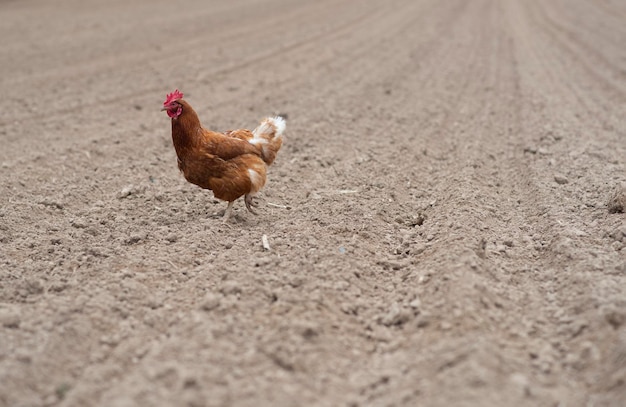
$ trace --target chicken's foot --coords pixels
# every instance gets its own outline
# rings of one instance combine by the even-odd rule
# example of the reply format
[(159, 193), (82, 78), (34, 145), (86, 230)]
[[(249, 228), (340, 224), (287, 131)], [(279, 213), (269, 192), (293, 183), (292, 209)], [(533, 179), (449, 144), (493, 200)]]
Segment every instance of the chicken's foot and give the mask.
[(258, 208), (259, 204), (253, 200), (253, 195), (249, 194), (245, 194), (244, 201), (247, 209), (253, 214), (257, 215), (257, 212), (252, 208), (257, 206)]

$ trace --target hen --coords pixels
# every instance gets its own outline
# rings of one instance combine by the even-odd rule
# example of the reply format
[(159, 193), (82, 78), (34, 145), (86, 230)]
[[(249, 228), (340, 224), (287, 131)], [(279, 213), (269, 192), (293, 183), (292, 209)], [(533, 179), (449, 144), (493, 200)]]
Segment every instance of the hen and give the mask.
[(231, 217), (234, 201), (243, 196), (246, 207), (251, 213), (256, 214), (252, 207), (257, 205), (252, 198), (265, 184), (267, 167), (272, 164), (282, 144), (282, 135), (286, 126), (284, 119), (278, 116), (264, 119), (258, 127), (252, 131), (242, 129), (220, 133), (204, 129), (195, 111), (183, 98), (183, 94), (177, 90), (166, 96), (162, 110), (166, 111), (171, 120), (173, 142), (178, 159), (178, 166), (187, 181), (203, 188), (212, 190), (215, 197), (228, 202), (224, 215), (224, 222)]

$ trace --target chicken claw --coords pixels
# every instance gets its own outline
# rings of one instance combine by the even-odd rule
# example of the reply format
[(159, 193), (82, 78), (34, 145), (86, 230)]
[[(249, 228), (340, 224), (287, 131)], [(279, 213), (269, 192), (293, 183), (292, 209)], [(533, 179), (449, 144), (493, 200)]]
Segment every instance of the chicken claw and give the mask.
[(244, 201), (247, 209), (253, 214), (257, 215), (257, 212), (252, 208), (257, 206), (258, 208), (259, 204), (253, 200), (253, 195), (249, 194), (245, 194)]

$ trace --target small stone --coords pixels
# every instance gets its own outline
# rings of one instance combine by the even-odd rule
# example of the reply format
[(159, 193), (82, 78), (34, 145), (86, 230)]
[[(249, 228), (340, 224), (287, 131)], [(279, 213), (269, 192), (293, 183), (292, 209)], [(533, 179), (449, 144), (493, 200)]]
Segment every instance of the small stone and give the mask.
[(576, 228), (569, 228), (568, 231), (569, 234), (579, 237), (583, 237), (588, 235), (587, 234), (586, 232)]
[(56, 395), (58, 399), (58, 400), (62, 400), (66, 397), (67, 393), (71, 390), (71, 386), (67, 383), (64, 382), (59, 385), (55, 390)]
[(118, 197), (119, 199), (125, 198), (129, 196), (133, 193), (134, 189), (134, 185), (130, 185), (125, 187), (119, 192)]
[(549, 155), (550, 153), (547, 149), (543, 148), (539, 148), (537, 151), (538, 154), (542, 155), (546, 156), (544, 155)]
[(358, 306), (355, 304), (351, 302), (345, 302), (340, 305), (340, 307), (341, 311), (349, 315), (356, 315), (358, 312)]
[(619, 329), (626, 321), (626, 313), (616, 310), (618, 309), (613, 309), (606, 312), (604, 316), (606, 321), (615, 329)]
[(531, 395), (530, 385), (529, 380), (526, 376), (521, 373), (515, 373), (510, 376), (510, 381), (513, 385), (519, 389), (519, 392), (522, 396), (527, 397)]
[(607, 205), (609, 213), (624, 213), (626, 210), (626, 184), (623, 184), (616, 188), (616, 189), (610, 197)]
[(177, 241), (178, 240), (178, 236), (174, 233), (169, 233), (165, 238), (165, 240), (171, 243), (173, 243)]
[(102, 335), (100, 338), (100, 343), (104, 345), (110, 345), (108, 346), (114, 347), (118, 345), (120, 340), (119, 335), (115, 335), (111, 334), (113, 335)]
[(44, 198), (46, 199), (37, 202), (47, 207), (51, 207), (52, 208), (61, 210), (64, 209), (64, 204), (60, 202), (48, 198)]
[(28, 278), (24, 280), (25, 281), (21, 284), (21, 288), (23, 288), (27, 294), (27, 295), (31, 295), (40, 294), (44, 292), (44, 285), (42, 281), (38, 279), (34, 278)]
[(62, 282), (54, 282), (48, 287), (48, 291), (50, 292), (54, 292), (59, 293), (70, 287), (70, 285), (66, 283)]
[(381, 323), (386, 326), (401, 325), (407, 322), (410, 318), (410, 314), (405, 310), (401, 308), (397, 302), (394, 302), (391, 306), (388, 313), (381, 319)]
[(13, 308), (0, 308), (0, 325), (7, 328), (18, 328), (22, 319), (18, 310)]
[(146, 306), (152, 309), (156, 309), (162, 306), (163, 302), (162, 298), (159, 297), (154, 295), (150, 295), (145, 298), (144, 303)]
[(219, 296), (213, 293), (208, 292), (204, 297), (202, 301), (200, 306), (202, 310), (209, 311), (210, 311), (219, 307), (221, 300)]
[(234, 294), (238, 294), (242, 292), (242, 289), (239, 283), (235, 281), (227, 281), (222, 284), (220, 291), (225, 295)]
[(616, 228), (616, 229), (609, 233), (608, 232), (608, 236), (618, 242), (626, 241), (626, 224)]
[(347, 290), (350, 286), (350, 283), (344, 280), (342, 280), (335, 282), (334, 285), (335, 290), (339, 291), (343, 291)]
[(431, 317), (429, 313), (425, 312), (421, 312), (419, 316), (417, 318), (417, 327), (420, 328), (424, 328), (430, 325), (431, 319)]
[(522, 150), (526, 153), (535, 154), (537, 153), (537, 148), (534, 146), (528, 146)]
[(136, 234), (132, 234), (124, 240), (124, 244), (127, 245), (131, 245), (136, 244), (145, 239), (148, 236), (145, 234), (138, 234), (134, 233)]
[(418, 309), (421, 307), (421, 303), (420, 299), (416, 297), (414, 300), (409, 303), (409, 306), (414, 309)]
[(71, 219), (70, 222), (71, 226), (75, 228), (86, 228), (87, 226), (87, 224), (84, 219), (80, 219)]
[(554, 177), (555, 182), (559, 183), (557, 184), (563, 185), (569, 183), (569, 182), (568, 178), (563, 175), (560, 174), (556, 174)]
[(296, 288), (297, 288), (303, 285), (305, 281), (303, 277), (299, 276), (293, 276), (289, 278), (288, 283), (291, 287)]
[(581, 344), (582, 348), (580, 354), (581, 359), (586, 361), (597, 362), (601, 359), (601, 355), (600, 351), (597, 346), (593, 343), (589, 341), (586, 341)]

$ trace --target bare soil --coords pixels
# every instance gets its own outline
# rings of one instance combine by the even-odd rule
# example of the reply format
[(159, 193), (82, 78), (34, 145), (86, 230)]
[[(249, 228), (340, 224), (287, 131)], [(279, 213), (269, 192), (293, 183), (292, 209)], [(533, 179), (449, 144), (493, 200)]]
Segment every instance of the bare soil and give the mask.
[[(531, 0), (253, 1), (127, 1), (0, 1), (0, 329), (0, 406), (622, 406), (626, 396), (626, 216), (623, 211), (626, 170), (626, 2), (615, 0)], [(251, 214), (237, 201), (233, 221), (226, 225), (213, 215), (226, 206), (206, 191), (187, 183), (177, 169), (167, 116), (159, 110), (167, 92), (181, 89), (207, 127), (217, 130), (254, 127), (261, 118), (276, 113), (288, 115), (285, 143), (259, 197), (259, 216)], [(271, 249), (263, 250), (263, 234)]]

